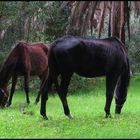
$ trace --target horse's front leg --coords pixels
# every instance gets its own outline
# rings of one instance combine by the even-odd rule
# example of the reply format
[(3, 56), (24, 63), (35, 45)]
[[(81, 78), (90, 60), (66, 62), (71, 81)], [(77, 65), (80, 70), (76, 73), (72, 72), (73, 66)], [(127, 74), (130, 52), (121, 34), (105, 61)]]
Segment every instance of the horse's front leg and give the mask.
[(12, 100), (14, 92), (15, 92), (15, 88), (17, 81), (17, 75), (14, 75), (12, 78), (12, 85), (9, 99), (6, 105), (7, 107), (11, 105), (12, 104)]
[(111, 117), (110, 110), (111, 105), (112, 101), (115, 88), (115, 87), (117, 83), (118, 78), (119, 76), (114, 74), (113, 76), (113, 74), (106, 77), (106, 101), (105, 108), (104, 109), (106, 114), (106, 118), (107, 118)]

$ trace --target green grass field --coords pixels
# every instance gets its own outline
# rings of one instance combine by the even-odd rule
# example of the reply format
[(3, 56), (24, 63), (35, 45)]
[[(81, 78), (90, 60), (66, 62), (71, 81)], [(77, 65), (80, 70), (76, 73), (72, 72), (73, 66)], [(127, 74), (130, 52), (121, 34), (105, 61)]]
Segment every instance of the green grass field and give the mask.
[(113, 100), (111, 108), (111, 112), (112, 118), (106, 119), (104, 111), (105, 97), (105, 86), (104, 84), (97, 88), (93, 90), (83, 91), (78, 91), (73, 94), (68, 96), (68, 101), (71, 112), (75, 119), (70, 120), (64, 115), (62, 105), (58, 96), (49, 96), (49, 99), (47, 103), (47, 113), (49, 120), (43, 120), (39, 113), (40, 107), (40, 102), (38, 105), (34, 105), (36, 94), (31, 92), (30, 96), (31, 104), (25, 107), (26, 115), (19, 111), (19, 106), (25, 104), (25, 96), (24, 92), (18, 91), (15, 94), (13, 98), (13, 104), (8, 108), (0, 109), (0, 138), (140, 138), (140, 77), (134, 77), (131, 81), (127, 100), (124, 105), (121, 115), (115, 115), (114, 111), (115, 105)]

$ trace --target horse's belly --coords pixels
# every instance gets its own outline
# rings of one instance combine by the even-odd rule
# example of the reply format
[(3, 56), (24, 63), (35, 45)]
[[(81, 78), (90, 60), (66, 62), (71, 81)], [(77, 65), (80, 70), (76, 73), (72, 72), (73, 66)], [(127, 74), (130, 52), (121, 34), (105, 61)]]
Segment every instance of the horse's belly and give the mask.
[(93, 71), (76, 71), (74, 72), (81, 76), (89, 78), (101, 76), (104, 76), (105, 75), (105, 71), (95, 71), (97, 72)]
[(90, 77), (88, 78), (93, 77), (102, 76), (106, 74), (107, 68), (105, 62), (104, 64), (102, 63), (97, 63), (99, 64), (95, 63), (91, 63), (87, 62), (86, 64), (85, 62), (85, 65), (80, 64), (80, 65), (76, 67), (75, 71), (78, 75), (86, 77)]
[(30, 74), (33, 75), (42, 75), (46, 70), (47, 72), (47, 65), (44, 65), (44, 67), (35, 67), (35, 68), (31, 70)]

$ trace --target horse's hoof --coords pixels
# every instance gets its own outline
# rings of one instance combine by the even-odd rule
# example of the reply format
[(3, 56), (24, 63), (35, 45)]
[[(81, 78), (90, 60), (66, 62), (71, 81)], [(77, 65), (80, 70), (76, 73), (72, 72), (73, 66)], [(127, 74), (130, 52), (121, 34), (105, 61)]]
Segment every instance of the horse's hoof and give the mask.
[(119, 109), (115, 109), (115, 114), (121, 114), (121, 110)]
[(8, 107), (12, 104), (6, 104), (5, 107)]
[(8, 107), (12, 104), (10, 103), (8, 103), (4, 106), (7, 107)]
[(67, 115), (70, 120), (74, 118), (73, 117), (70, 113), (69, 115)]
[(39, 103), (35, 101), (35, 103), (33, 104), (37, 105)]
[(119, 112), (115, 111), (115, 114), (121, 114), (121, 112)]
[(44, 121), (45, 120), (48, 120), (48, 117), (47, 116), (43, 116)]
[(111, 114), (106, 114), (106, 118), (111, 118)]

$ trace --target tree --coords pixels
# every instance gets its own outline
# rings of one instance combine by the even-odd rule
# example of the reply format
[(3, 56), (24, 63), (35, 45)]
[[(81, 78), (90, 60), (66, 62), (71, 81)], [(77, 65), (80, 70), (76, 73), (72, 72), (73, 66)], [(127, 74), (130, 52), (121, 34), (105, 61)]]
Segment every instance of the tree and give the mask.
[(68, 34), (74, 34), (82, 36), (86, 35), (89, 30), (91, 30), (92, 33), (92, 31), (95, 26), (93, 22), (92, 23), (93, 19), (97, 21), (96, 22), (98, 26), (98, 36), (101, 37), (101, 33), (105, 23), (105, 18), (108, 18), (108, 36), (115, 36), (119, 38), (124, 44), (125, 42), (125, 36), (126, 26), (127, 24), (128, 34), (129, 39), (130, 37), (130, 21), (129, 23), (130, 17), (130, 11), (131, 9), (135, 9), (136, 14), (139, 15), (140, 15), (140, 2), (122, 1), (75, 1), (72, 8), (70, 17), (69, 19)]

